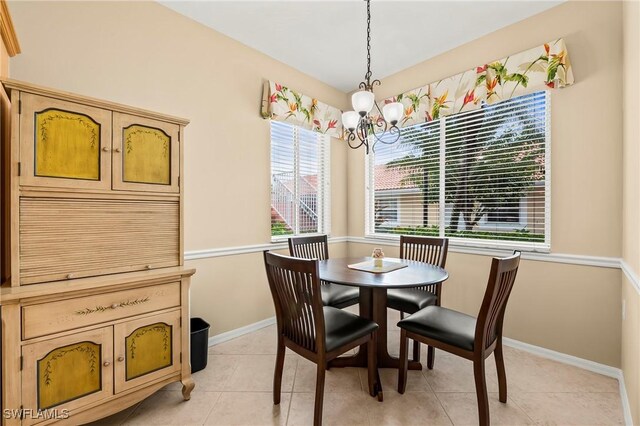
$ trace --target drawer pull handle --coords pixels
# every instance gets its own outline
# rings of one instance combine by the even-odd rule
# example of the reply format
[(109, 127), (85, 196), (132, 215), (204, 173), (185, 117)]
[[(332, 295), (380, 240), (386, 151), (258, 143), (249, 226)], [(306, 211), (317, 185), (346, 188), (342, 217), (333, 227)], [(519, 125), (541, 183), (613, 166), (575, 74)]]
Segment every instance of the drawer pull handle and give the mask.
[(150, 270), (151, 269), (151, 265), (145, 265), (145, 269)]
[(124, 361), (124, 357), (122, 356), (120, 356), (116, 359), (120, 362), (123, 362)]
[(105, 152), (108, 152), (109, 150), (109, 148), (105, 146), (106, 147), (104, 147), (101, 149)]
[(117, 153), (120, 153), (121, 151), (121, 149), (119, 148), (115, 148), (115, 150), (113, 150)]
[(109, 311), (114, 310), (121, 307), (127, 307), (139, 305), (150, 301), (150, 297), (138, 298), (140, 299), (129, 300), (122, 302), (106, 306), (100, 305), (94, 307), (90, 307), (75, 311), (75, 315), (87, 315), (95, 313), (100, 313)]
[(69, 273), (69, 275), (68, 273), (66, 277), (67, 279), (71, 279), (73, 278), (73, 274)]
[(103, 364), (104, 367), (108, 367), (111, 363), (109, 361), (105, 361)]

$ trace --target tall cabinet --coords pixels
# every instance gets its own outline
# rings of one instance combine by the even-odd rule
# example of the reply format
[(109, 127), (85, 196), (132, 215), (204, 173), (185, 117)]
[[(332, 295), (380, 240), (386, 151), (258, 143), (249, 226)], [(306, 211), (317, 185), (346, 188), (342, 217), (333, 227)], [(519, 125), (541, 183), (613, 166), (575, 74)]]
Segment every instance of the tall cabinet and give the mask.
[(183, 268), (183, 132), (188, 120), (6, 79), (2, 82), (12, 104), (2, 121), (11, 127), (2, 140), (3, 167), (7, 171), (2, 190), (2, 287), (0, 291), (0, 315), (2, 327), (2, 425), (67, 423), (77, 424), (99, 419), (134, 404), (171, 382), (182, 381), (184, 399), (188, 399), (194, 386), (189, 367), (189, 286), (194, 270)]

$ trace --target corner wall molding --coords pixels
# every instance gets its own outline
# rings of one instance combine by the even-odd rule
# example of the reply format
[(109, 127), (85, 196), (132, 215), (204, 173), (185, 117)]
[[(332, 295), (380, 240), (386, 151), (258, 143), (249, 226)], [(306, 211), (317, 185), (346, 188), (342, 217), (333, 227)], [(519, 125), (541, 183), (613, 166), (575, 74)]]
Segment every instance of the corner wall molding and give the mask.
[(5, 45), (8, 55), (11, 57), (15, 56), (21, 52), (20, 46), (10, 14), (6, 0), (0, 0), (0, 35)]
[[(632, 418), (622, 370), (617, 368), (585, 359), (530, 344), (510, 338), (504, 337), (502, 342), (507, 346), (517, 349), (564, 364), (570, 365), (619, 380), (619, 389), (625, 422), (626, 426), (633, 426), (633, 422)], [(243, 327), (213, 336), (208, 339), (208, 343), (209, 347), (234, 339), (269, 326), (276, 323), (275, 317), (270, 317)]]
[(638, 294), (640, 294), (640, 280), (638, 276), (624, 259), (620, 259), (620, 266), (624, 274), (627, 278), (632, 284)]

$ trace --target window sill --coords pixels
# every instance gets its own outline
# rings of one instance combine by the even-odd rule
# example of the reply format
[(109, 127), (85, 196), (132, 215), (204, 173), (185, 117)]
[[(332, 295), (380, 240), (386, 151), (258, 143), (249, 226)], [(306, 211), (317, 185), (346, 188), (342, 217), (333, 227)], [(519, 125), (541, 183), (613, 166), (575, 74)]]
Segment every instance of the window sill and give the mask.
[[(492, 240), (478, 241), (467, 239), (462, 239), (449, 237), (449, 246), (452, 251), (472, 254), (487, 255), (494, 256), (512, 252), (514, 250), (518, 250), (525, 252), (547, 254), (551, 253), (549, 244), (533, 244), (524, 242), (510, 241), (498, 241)], [(369, 234), (362, 238), (368, 243), (378, 243), (382, 245), (399, 247), (399, 243), (400, 235), (391, 235)]]
[(280, 236), (272, 237), (271, 242), (271, 244), (277, 244), (288, 243), (288, 239), (290, 238), (305, 237), (311, 237), (316, 236), (327, 235), (328, 239), (328, 242), (332, 242), (331, 234), (315, 233), (309, 233), (307, 234), (299, 234), (295, 235), (293, 234)]

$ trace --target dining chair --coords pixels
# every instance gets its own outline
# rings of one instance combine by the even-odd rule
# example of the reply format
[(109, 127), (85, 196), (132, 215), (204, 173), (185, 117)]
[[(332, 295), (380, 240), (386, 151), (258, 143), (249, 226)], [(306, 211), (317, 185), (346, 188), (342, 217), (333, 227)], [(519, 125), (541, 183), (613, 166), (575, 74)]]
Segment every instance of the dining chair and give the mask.
[(376, 348), (376, 337), (378, 325), (374, 322), (349, 312), (322, 304), (320, 281), (318, 277), (318, 260), (299, 259), (264, 251), (264, 260), (268, 281), (275, 307), (277, 326), (277, 351), (273, 387), (273, 397), (275, 406), (280, 403), (282, 377), (286, 346), (303, 357), (317, 364), (314, 418), (314, 425), (321, 426), (325, 377), (327, 362), (350, 350), (364, 344), (368, 344), (368, 381), (369, 393), (373, 396), (378, 396), (378, 380)]
[[(299, 258), (325, 260), (329, 258), (327, 235), (320, 235), (318, 236), (294, 237), (288, 239), (289, 250), (290, 256)], [(324, 306), (330, 306), (342, 309), (355, 304), (359, 303), (359, 292), (358, 288), (349, 286), (321, 281), (321, 295)]]
[[(400, 258), (422, 262), (445, 268), (448, 250), (448, 239), (429, 237), (400, 235)], [(413, 314), (430, 305), (441, 306), (441, 283), (426, 286), (403, 289), (390, 289), (387, 293), (387, 307), (399, 311), (402, 319), (404, 318), (404, 313)], [(435, 354), (435, 349), (429, 345), (427, 355), (427, 369), (433, 369)], [(418, 341), (413, 341), (413, 361), (420, 361), (420, 345)]]
[(401, 329), (400, 344), (400, 366), (398, 380), (398, 390), (401, 394), (405, 392), (408, 363), (408, 338), (413, 339), (473, 361), (475, 382), (480, 425), (490, 425), (490, 418), (485, 373), (485, 359), (494, 351), (499, 385), (499, 401), (507, 403), (507, 385), (502, 344), (503, 321), (507, 303), (515, 281), (520, 259), (520, 252), (516, 252), (507, 258), (493, 258), (485, 294), (477, 318), (452, 310), (438, 306), (429, 306), (397, 323)]

